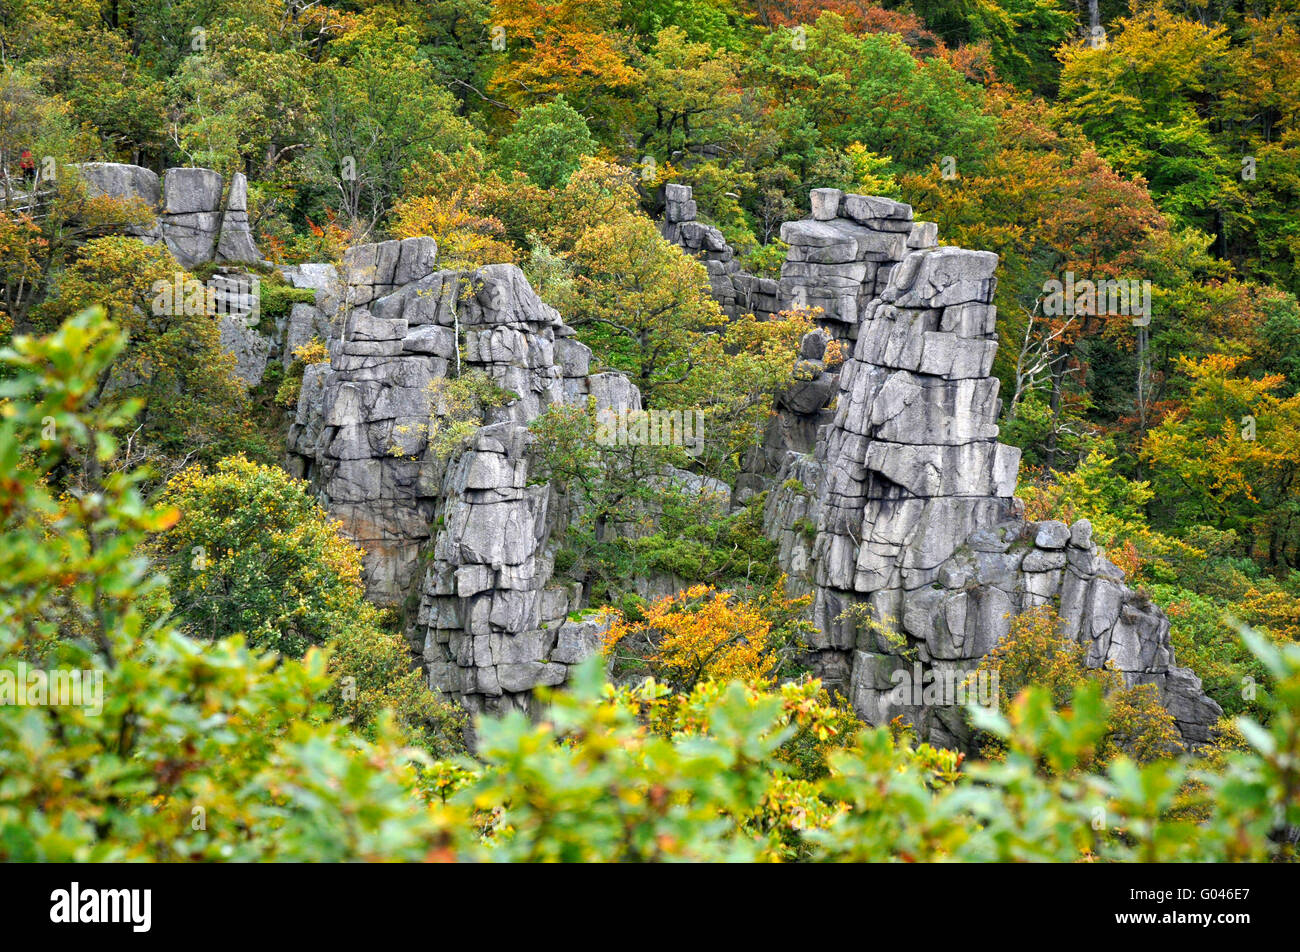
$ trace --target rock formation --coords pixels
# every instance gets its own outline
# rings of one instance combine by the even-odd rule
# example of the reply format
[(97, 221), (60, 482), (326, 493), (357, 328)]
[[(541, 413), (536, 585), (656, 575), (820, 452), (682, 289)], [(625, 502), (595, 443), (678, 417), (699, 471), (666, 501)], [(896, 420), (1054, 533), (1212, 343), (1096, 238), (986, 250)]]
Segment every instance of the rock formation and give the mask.
[[(1051, 604), (1094, 666), (1111, 665), (1130, 684), (1154, 684), (1186, 740), (1202, 741), (1221, 712), (1189, 670), (1174, 665), (1166, 616), (1124, 585), (1122, 573), (1092, 544), (1090, 524), (1027, 523), (1014, 496), (1020, 451), (998, 443), (998, 380), (990, 375), (995, 350), (995, 254), (938, 246), (935, 225), (913, 221), (910, 206), (886, 199), (814, 189), (811, 218), (781, 228), (789, 253), (778, 281), (746, 274), (718, 230), (699, 221), (689, 188), (668, 185), (662, 235), (703, 260), (723, 311), (766, 316), (798, 305), (821, 309), (760, 448), (751, 453), (732, 502), (770, 489), (764, 520), (785, 571), (814, 594), (811, 665), (872, 724), (903, 714), (932, 742), (963, 747), (969, 740), (960, 707), (898, 694), (900, 671), (952, 684), (978, 665), (1021, 611)], [(309, 481), (322, 503), (363, 548), (368, 596), (379, 604), (404, 607), (413, 651), (423, 660), (431, 685), (475, 711), (531, 710), (533, 687), (563, 683), (569, 666), (597, 649), (601, 630), (596, 620), (568, 620), (583, 607), (580, 586), (553, 577), (558, 534), (576, 501), (530, 475), (530, 422), (552, 405), (594, 402), (596, 408), (639, 409), (639, 391), (623, 375), (590, 372), (591, 353), (513, 265), (490, 265), (470, 271), (438, 270), (433, 239), (413, 238), (351, 247), (339, 265), (311, 264), (281, 269), (291, 286), (314, 291), (313, 302), (296, 304), (276, 329), (280, 343), (265, 347), (233, 332), (226, 343), (256, 380), (268, 360), (316, 337), (328, 342), (329, 362), (307, 367), (289, 437), (289, 470)], [(223, 200), (221, 177), (210, 170), (169, 170), (164, 181), (138, 167), (88, 164), (81, 171), (93, 190), (162, 207), (156, 224), (134, 230), (145, 241), (163, 241), (184, 264), (258, 259), (247, 225), (245, 183), (237, 175)], [(463, 449), (448, 460), (434, 449), (429, 433), (452, 413), (439, 382), (481, 371), (501, 394)], [(236, 303), (243, 291), (234, 283), (221, 292)]]
[[(547, 484), (529, 485), (529, 423), (551, 405), (595, 400), (598, 407), (640, 407), (637, 389), (619, 374), (589, 374), (590, 351), (535, 292), (514, 265), (491, 265), (471, 271), (436, 270), (433, 239), (415, 238), (349, 248), (332, 293), (343, 313), (331, 326), (330, 362), (307, 368), (290, 439), (291, 471), (310, 479), (322, 502), (363, 549), (368, 597), (383, 605), (405, 604), (412, 614), (411, 640), (425, 661), (431, 685), (477, 711), (528, 707), (533, 686), (563, 682), (568, 665), (596, 649), (599, 627), (593, 622), (567, 622), (568, 614), (579, 609), (580, 586), (553, 582), (553, 535), (563, 508), (559, 494)], [(434, 382), (473, 371), (483, 372), (504, 395), (464, 450), (447, 464), (429, 443), (430, 427), (447, 414)]]
[(790, 249), (781, 270), (780, 297), (783, 307), (797, 306), (822, 309), (817, 322), (834, 340), (856, 339), (863, 308), (885, 289), (895, 268), (911, 250), (935, 247), (938, 228), (931, 222), (913, 222), (909, 205), (882, 198), (848, 195), (834, 189), (816, 189), (811, 192), (812, 218), (783, 224), (780, 235)]
[(122, 230), (148, 244), (163, 244), (183, 268), (190, 270), (202, 265), (218, 265), (206, 283), (213, 294), (223, 347), (236, 358), (236, 374), (251, 387), (261, 382), (269, 359), (279, 353), (287, 362), (294, 348), (305, 340), (282, 348), (285, 328), (282, 322), (272, 332), (260, 330), (260, 276), (246, 268), (250, 265), (266, 266), (253, 238), (247, 212), (247, 181), (241, 172), (232, 176), (228, 193), (222, 175), (214, 170), (198, 168), (175, 168), (167, 170), (163, 178), (143, 167), (113, 163), (86, 163), (76, 166), (90, 196), (105, 196), (138, 203), (153, 216), (143, 224), (126, 225)]
[(755, 276), (742, 270), (733, 250), (717, 227), (696, 220), (697, 206), (690, 186), (671, 184), (665, 186), (665, 212), (659, 231), (666, 239), (702, 261), (708, 273), (712, 293), (725, 314), (732, 318), (750, 312), (761, 319), (773, 317), (778, 312), (779, 288), (777, 280)]
[(919, 665), (925, 679), (958, 683), (1009, 630), (1012, 617), (1031, 607), (1050, 604), (1059, 611), (1067, 634), (1085, 644), (1089, 666), (1111, 665), (1130, 684), (1154, 683), (1186, 740), (1201, 741), (1221, 712), (1188, 669), (1174, 667), (1167, 620), (1161, 611), (1123, 584), (1123, 574), (1093, 546), (1089, 524), (1026, 523), (1014, 495), (1020, 451), (997, 442), (998, 380), (989, 376), (995, 351), (995, 254), (935, 246), (933, 226), (912, 222), (908, 205), (819, 189), (813, 193), (813, 219), (783, 227), (794, 260), (782, 270), (782, 289), (826, 310), (821, 325), (854, 345), (839, 377), (833, 420), (822, 430), (812, 453), (790, 453), (768, 501), (767, 524), (788, 570), (800, 573), (814, 590), (815, 666), (829, 684), (842, 688), (869, 723), (881, 724), (900, 714), (936, 743), (961, 746), (968, 740), (960, 706), (953, 704), (906, 704), (895, 673)]
[(143, 167), (113, 163), (86, 163), (76, 166), (90, 194), (138, 201), (158, 216), (154, 222), (143, 226), (131, 226), (127, 231), (148, 242), (162, 241), (184, 268), (210, 263), (255, 263), (263, 260), (252, 237), (247, 211), (247, 181), (242, 172), (232, 175), (229, 192), (225, 194), (223, 176), (214, 170), (197, 168), (175, 168), (167, 170), (161, 182), (155, 173)]
[(844, 194), (834, 189), (817, 189), (811, 193), (813, 218), (783, 224), (780, 237), (789, 247), (778, 285), (778, 309), (813, 308), (821, 333), (805, 338), (795, 372), (796, 382), (777, 396), (775, 411), (761, 442), (748, 455), (736, 489), (738, 502), (771, 485), (789, 452), (812, 453), (820, 427), (830, 422), (826, 408), (839, 389), (839, 366), (825, 361), (828, 341), (836, 341), (842, 354), (850, 349), (858, 333), (861, 309), (885, 287), (893, 270), (911, 249), (934, 247), (937, 231), (933, 223), (913, 222), (910, 206), (886, 199)]

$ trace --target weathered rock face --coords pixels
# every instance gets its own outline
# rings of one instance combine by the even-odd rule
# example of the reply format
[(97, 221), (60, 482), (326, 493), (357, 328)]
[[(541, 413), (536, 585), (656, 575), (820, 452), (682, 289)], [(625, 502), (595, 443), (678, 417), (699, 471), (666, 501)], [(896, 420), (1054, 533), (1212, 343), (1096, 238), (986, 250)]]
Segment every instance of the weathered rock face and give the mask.
[[(472, 274), (435, 270), (436, 247), (430, 238), (418, 238), (352, 247), (346, 252), (337, 282), (321, 281), (319, 295), (339, 301), (340, 313), (324, 323), (331, 362), (306, 368), (297, 416), (290, 432), (291, 468), (311, 479), (325, 504), (366, 551), (368, 595), (379, 603), (398, 604), (411, 586), (420, 548), (428, 540), (443, 477), (442, 466), (428, 444), (430, 422), (446, 410), (434, 405), (433, 381), (453, 375), (464, 348), (463, 369), (485, 370), (500, 387), (514, 390), (521, 400), (493, 412), (505, 419), (528, 416), (515, 405), (522, 402), (533, 410), (560, 399), (559, 373), (549, 359), (558, 318), (534, 297), (522, 304), (510, 295), (517, 268), (497, 266)], [(299, 311), (299, 319), (314, 331), (324, 322)], [(480, 294), (502, 305), (492, 310), (477, 305)], [(540, 344), (530, 351), (526, 341), (533, 337), (548, 344), (545, 354)]]
[[(1064, 633), (1086, 647), (1086, 663), (1091, 667), (1109, 666), (1122, 674), (1126, 684), (1155, 684), (1185, 739), (1203, 742), (1222, 711), (1202, 693), (1199, 680), (1187, 669), (1174, 667), (1168, 620), (1158, 608), (1125, 586), (1122, 572), (1102, 556), (1091, 540), (1091, 525), (1084, 519), (1069, 527), (1060, 522), (1029, 523), (1016, 516), (973, 532), (955, 554), (941, 565), (934, 583), (903, 592), (901, 628), (935, 667), (969, 671), (1009, 630), (1014, 615), (1044, 604), (1058, 610)], [(860, 649), (855, 652), (851, 690), (856, 708), (887, 718), (901, 712), (889, 699), (888, 678), (882, 690), (880, 675), (897, 663), (895, 654)], [(964, 740), (962, 722), (941, 706), (925, 710), (910, 708), (905, 713), (921, 722), (930, 721), (932, 735), (951, 743)]]
[[(1130, 684), (1155, 684), (1187, 741), (1202, 741), (1221, 712), (1189, 670), (1174, 666), (1166, 616), (1123, 584), (1123, 575), (1093, 546), (1089, 524), (1027, 523), (1013, 497), (1020, 453), (997, 442), (998, 382), (990, 375), (995, 349), (995, 255), (937, 245), (934, 224), (912, 221), (911, 207), (885, 199), (815, 189), (812, 218), (782, 227), (790, 251), (778, 283), (745, 274), (719, 231), (698, 221), (689, 189), (669, 185), (663, 235), (704, 260), (714, 292), (727, 313), (766, 316), (796, 306), (821, 307), (817, 330), (804, 337), (794, 383), (780, 395), (764, 447), (752, 454), (732, 501), (770, 487), (765, 521), (786, 571), (814, 594), (813, 665), (872, 724), (903, 715), (933, 742), (962, 747), (968, 739), (958, 704), (899, 692), (899, 673), (951, 685), (977, 666), (1021, 611), (1051, 604), (1094, 666), (1111, 665)], [(601, 624), (568, 619), (581, 605), (581, 588), (552, 578), (557, 529), (570, 518), (569, 502), (555, 487), (530, 480), (528, 423), (554, 404), (595, 402), (597, 408), (639, 409), (639, 391), (623, 375), (590, 373), (591, 353), (511, 264), (470, 271), (437, 270), (434, 240), (414, 238), (349, 248), (340, 267), (311, 263), (281, 270), (291, 286), (316, 292), (281, 318), (269, 340), (245, 319), (252, 307), (240, 269), (227, 268), (212, 279), (222, 303), (222, 338), (250, 384), (260, 380), (267, 364), (316, 337), (328, 342), (330, 361), (307, 368), (289, 440), (289, 471), (309, 479), (321, 502), (363, 548), (369, 598), (406, 608), (413, 651), (422, 658), (432, 686), (477, 711), (531, 710), (533, 687), (562, 683), (571, 665), (600, 648)], [(163, 241), (183, 265), (260, 260), (248, 226), (245, 181), (236, 175), (228, 190), (210, 169), (172, 169), (162, 181), (143, 168), (94, 162), (81, 168), (92, 192), (134, 198), (159, 211), (156, 223), (130, 229), (144, 241)], [(507, 397), (490, 409), (465, 450), (446, 461), (430, 445), (429, 428), (448, 412), (434, 382), (471, 370), (483, 371)], [(699, 483), (726, 506), (726, 488)], [(663, 478), (689, 482), (697, 477), (679, 471)], [(833, 341), (845, 362), (827, 359)]]
[[(156, 173), (143, 167), (116, 163), (94, 162), (80, 164), (77, 168), (91, 197), (106, 196), (125, 201), (137, 202), (155, 214), (161, 203), (161, 182)], [(139, 238), (146, 243), (153, 244), (162, 240), (159, 223), (155, 220), (142, 225), (131, 225), (124, 228), (125, 233)]]
[(795, 373), (796, 382), (777, 395), (775, 410), (761, 443), (748, 453), (737, 486), (737, 499), (742, 501), (774, 483), (788, 453), (813, 453), (819, 428), (829, 423), (832, 415), (826, 408), (839, 392), (839, 365), (826, 360), (827, 343), (833, 340), (842, 357), (852, 352), (859, 330), (861, 309), (884, 290), (890, 275), (910, 250), (933, 247), (937, 231), (932, 223), (913, 222), (911, 206), (886, 199), (844, 194), (832, 188), (812, 191), (813, 218), (784, 224), (780, 235), (790, 246), (778, 288), (778, 309), (819, 308), (819, 332), (804, 339)]
[(1020, 452), (997, 442), (998, 380), (989, 376), (995, 351), (995, 254), (934, 246), (933, 226), (910, 222), (910, 208), (884, 200), (820, 190), (813, 193), (813, 219), (784, 226), (792, 261), (783, 270), (782, 289), (826, 310), (823, 325), (830, 334), (856, 343), (839, 377), (834, 415), (810, 454), (790, 453), (767, 504), (767, 524), (787, 571), (799, 574), (814, 591), (815, 665), (828, 683), (844, 691), (864, 717), (877, 725), (901, 714), (937, 743), (961, 746), (968, 740), (956, 699), (930, 705), (898, 690), (897, 672), (915, 670), (928, 681), (959, 682), (1006, 633), (1015, 614), (1046, 603), (1058, 609), (1068, 634), (1086, 645), (1089, 665), (1111, 664), (1130, 683), (1154, 683), (1187, 740), (1202, 740), (1221, 712), (1189, 671), (1174, 667), (1167, 618), (1124, 585), (1122, 574), (1093, 547), (1088, 524), (1025, 523), (1014, 494)]
[(659, 230), (665, 238), (701, 260), (707, 269), (712, 293), (723, 311), (730, 319), (749, 312), (760, 318), (771, 318), (780, 310), (778, 281), (768, 278), (762, 278), (744, 271), (736, 260), (735, 252), (717, 228), (696, 220), (697, 208), (691, 187), (678, 184), (670, 184), (665, 187), (665, 216)]
[[(529, 483), (530, 403), (520, 400), (514, 408), (525, 416), (479, 428), (468, 450), (455, 459), (445, 475), (436, 511), (435, 532), (420, 582), (415, 634), (434, 688), (456, 698), (473, 712), (532, 711), (532, 688), (566, 681), (568, 667), (599, 651), (604, 625), (596, 619), (570, 621), (567, 616), (583, 607), (580, 583), (553, 581), (556, 530), (568, 520), (567, 501), (552, 485)], [(597, 409), (639, 410), (640, 394), (625, 376), (612, 373), (585, 375), (591, 352), (573, 339), (558, 338), (555, 347), (563, 356), (557, 368), (573, 374), (562, 378), (561, 399), (567, 402), (593, 400)], [(512, 287), (523, 276), (511, 273)]]
[[(529, 423), (551, 405), (595, 399), (598, 406), (640, 407), (638, 391), (622, 375), (589, 373), (591, 352), (536, 294), (515, 265), (493, 265), (470, 271), (436, 270), (433, 239), (415, 238), (349, 248), (334, 278), (316, 269), (290, 278), (318, 289), (315, 314), (301, 313), (302, 322), (326, 329), (331, 362), (307, 368), (289, 443), (291, 471), (310, 479), (322, 502), (363, 549), (368, 597), (383, 605), (405, 604), (413, 616), (409, 637), (425, 662), (431, 685), (477, 711), (528, 708), (532, 687), (564, 681), (568, 665), (596, 649), (599, 629), (594, 622), (567, 622), (567, 615), (579, 607), (580, 587), (550, 584), (553, 568), (551, 536), (563, 515), (563, 501), (550, 486), (529, 484)], [(466, 450), (447, 463), (429, 443), (430, 426), (447, 413), (434, 381), (477, 369), (509, 395), (491, 410)]]
[(221, 174), (210, 169), (176, 168), (167, 170), (160, 185), (157, 174), (142, 167), (113, 163), (86, 163), (77, 167), (91, 194), (139, 201), (158, 214), (157, 222), (144, 226), (132, 226), (126, 231), (150, 242), (162, 241), (184, 268), (210, 263), (249, 263), (263, 261), (252, 236), (247, 211), (247, 180), (241, 172), (233, 175), (227, 195)]
[(887, 199), (845, 194), (835, 189), (816, 189), (811, 193), (813, 218), (784, 224), (780, 236), (790, 247), (781, 271), (780, 296), (782, 307), (798, 306), (823, 309), (818, 322), (835, 340), (855, 340), (864, 306), (884, 291), (893, 272), (910, 251), (934, 247), (938, 231), (932, 223), (913, 222), (911, 206)]
[(312, 303), (295, 303), (289, 311), (280, 330), (284, 336), (280, 359), (287, 368), (292, 361), (294, 351), (316, 339), (326, 341), (341, 336), (346, 286), (338, 268), (328, 264), (308, 263), (279, 269), (287, 281), (294, 289), (314, 291)]
[(261, 382), (269, 359), (280, 351), (287, 361), (297, 343), (282, 348), (285, 327), (280, 326), (273, 335), (259, 330), (258, 277), (241, 271), (236, 265), (262, 262), (262, 257), (253, 240), (247, 213), (247, 184), (242, 172), (233, 175), (227, 195), (222, 176), (211, 169), (171, 168), (161, 181), (153, 171), (137, 166), (114, 163), (86, 163), (77, 167), (90, 195), (139, 202), (156, 217), (146, 224), (124, 226), (124, 232), (150, 244), (162, 243), (184, 269), (212, 263), (226, 266), (206, 282), (215, 302), (223, 348), (236, 357), (236, 374), (250, 387)]
[(596, 622), (568, 622), (567, 614), (580, 608), (581, 585), (550, 584), (553, 567), (552, 533), (562, 517), (561, 502), (550, 485), (528, 485), (528, 429), (519, 422), (504, 422), (479, 429), (470, 448), (450, 466), (443, 488), (430, 560), (421, 580), (416, 628), (433, 687), (455, 697), (473, 711), (529, 710), (534, 686), (561, 684), (567, 677), (568, 665), (596, 651), (601, 628)]

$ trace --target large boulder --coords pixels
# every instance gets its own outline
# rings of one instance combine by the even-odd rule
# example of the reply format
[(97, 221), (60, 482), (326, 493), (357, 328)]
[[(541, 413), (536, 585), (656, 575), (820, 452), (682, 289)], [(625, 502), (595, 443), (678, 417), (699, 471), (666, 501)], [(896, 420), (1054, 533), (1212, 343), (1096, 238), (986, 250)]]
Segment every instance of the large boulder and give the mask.
[(139, 201), (151, 211), (157, 211), (161, 201), (161, 183), (156, 173), (140, 166), (105, 162), (80, 163), (76, 167), (87, 187), (89, 194), (96, 197), (105, 196), (118, 199)]

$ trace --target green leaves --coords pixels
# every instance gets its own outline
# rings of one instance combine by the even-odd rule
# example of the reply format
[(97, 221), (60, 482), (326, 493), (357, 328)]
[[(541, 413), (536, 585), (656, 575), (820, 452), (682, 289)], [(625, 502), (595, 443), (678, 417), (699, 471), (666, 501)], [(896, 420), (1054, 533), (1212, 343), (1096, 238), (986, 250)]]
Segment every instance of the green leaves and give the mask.
[(530, 107), (523, 112), (509, 133), (497, 145), (500, 162), (508, 169), (522, 170), (534, 184), (547, 189), (562, 187), (580, 164), (581, 157), (594, 154), (597, 147), (582, 116), (566, 102), (562, 94), (549, 103)]
[(782, 719), (782, 698), (768, 694), (755, 697), (738, 683), (727, 687), (707, 707), (709, 731), (665, 734), (650, 732), (635, 714), (662, 694), (654, 689), (625, 689), (606, 697), (600, 659), (591, 659), (576, 670), (572, 691), (551, 695), (547, 721), (535, 726), (518, 714), (479, 723), (481, 775), (452, 798), (463, 809), (491, 813), (489, 836), (479, 843), (461, 843), (470, 857), (500, 861), (541, 861), (752, 860), (773, 846), (749, 826), (780, 768), (776, 753), (794, 729)]
[(806, 48), (796, 49), (785, 34), (773, 33), (763, 42), (754, 67), (755, 78), (780, 102), (776, 122), (813, 128), (809, 141), (842, 150), (855, 142), (880, 155), (890, 156), (901, 170), (920, 171), (946, 154), (958, 156), (962, 163), (974, 162), (987, 149), (994, 121), (982, 113), (983, 91), (963, 78), (946, 60), (937, 57), (919, 63), (899, 37), (886, 34), (855, 35), (847, 31), (842, 17), (824, 12), (807, 31)]
[[(161, 581), (136, 552), (146, 534), (171, 525), (176, 513), (144, 504), (136, 488), (141, 476), (119, 472), (105, 476), (87, 450), (131, 418), (111, 401), (95, 401), (96, 382), (123, 345), (123, 335), (96, 310), (77, 315), (46, 339), (18, 337), (0, 360), (12, 370), (0, 408), (0, 459), (15, 462), (0, 473), (0, 672), (10, 678), (28, 669), (99, 674), (104, 688), (96, 703), (0, 704), (0, 860), (50, 861), (293, 858), (421, 858), (438, 833), (411, 792), (413, 782), (402, 738), (386, 720), (375, 725), (369, 745), (340, 724), (324, 724), (329, 708), (320, 699), (330, 687), (325, 657), (317, 650), (298, 662), (253, 654), (240, 636), (201, 646), (162, 623), (151, 625)], [(55, 474), (69, 469), (77, 478), (60, 493)]]

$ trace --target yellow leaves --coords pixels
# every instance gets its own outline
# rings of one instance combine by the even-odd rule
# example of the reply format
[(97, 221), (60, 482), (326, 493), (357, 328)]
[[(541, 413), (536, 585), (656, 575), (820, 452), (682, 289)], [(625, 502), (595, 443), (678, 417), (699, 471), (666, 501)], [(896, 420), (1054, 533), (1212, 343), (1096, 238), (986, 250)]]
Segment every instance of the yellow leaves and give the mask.
[(862, 194), (883, 196), (893, 198), (900, 198), (899, 187), (893, 175), (887, 171), (893, 160), (889, 157), (880, 155), (868, 149), (860, 142), (855, 141), (847, 146), (845, 153), (854, 179), (853, 190)]
[(845, 352), (842, 343), (838, 340), (832, 339), (827, 344), (823, 359), (825, 364), (828, 369), (833, 369), (843, 364), (845, 357)]
[(772, 625), (755, 604), (703, 585), (697, 585), (675, 595), (662, 598), (646, 610), (642, 621), (629, 623), (619, 617), (610, 627), (605, 637), (606, 654), (626, 639), (647, 639), (655, 645), (648, 660), (670, 677), (692, 683), (704, 677), (725, 681), (738, 680), (751, 684), (767, 682), (776, 668), (776, 658), (767, 653), (772, 633)]
[(1199, 510), (1196, 514), (1207, 523), (1212, 520), (1221, 528), (1248, 528), (1253, 524), (1273, 524), (1278, 518), (1279, 505), (1286, 497), (1300, 467), (1300, 395), (1282, 399), (1275, 393), (1284, 381), (1278, 374), (1257, 378), (1241, 375), (1247, 358), (1240, 355), (1212, 354), (1198, 360), (1180, 359), (1177, 367), (1192, 380), (1191, 392), (1182, 407), (1149, 433), (1141, 450), (1163, 492), (1162, 497)]
[(1245, 619), (1255, 625), (1265, 628), (1280, 639), (1291, 642), (1300, 642), (1300, 595), (1280, 590), (1262, 590), (1256, 586), (1252, 586), (1241, 599), (1241, 609)]
[(329, 358), (328, 348), (319, 338), (313, 338), (311, 341), (294, 349), (293, 356), (305, 365), (310, 365), (327, 362)]
[(1208, 355), (1198, 360), (1182, 356), (1176, 358), (1176, 364), (1183, 373), (1195, 380), (1208, 380), (1216, 378), (1226, 378), (1239, 367), (1251, 359), (1246, 355), (1232, 355), (1216, 353)]
[(438, 194), (416, 196), (399, 203), (394, 210), (395, 220), (394, 232), (397, 237), (433, 236), (438, 242), (440, 260), (447, 266), (460, 265), (471, 267), (491, 263), (511, 263), (518, 260), (518, 253), (505, 237), (505, 224), (488, 209), (501, 197), (492, 193), (480, 182), (458, 185)]

